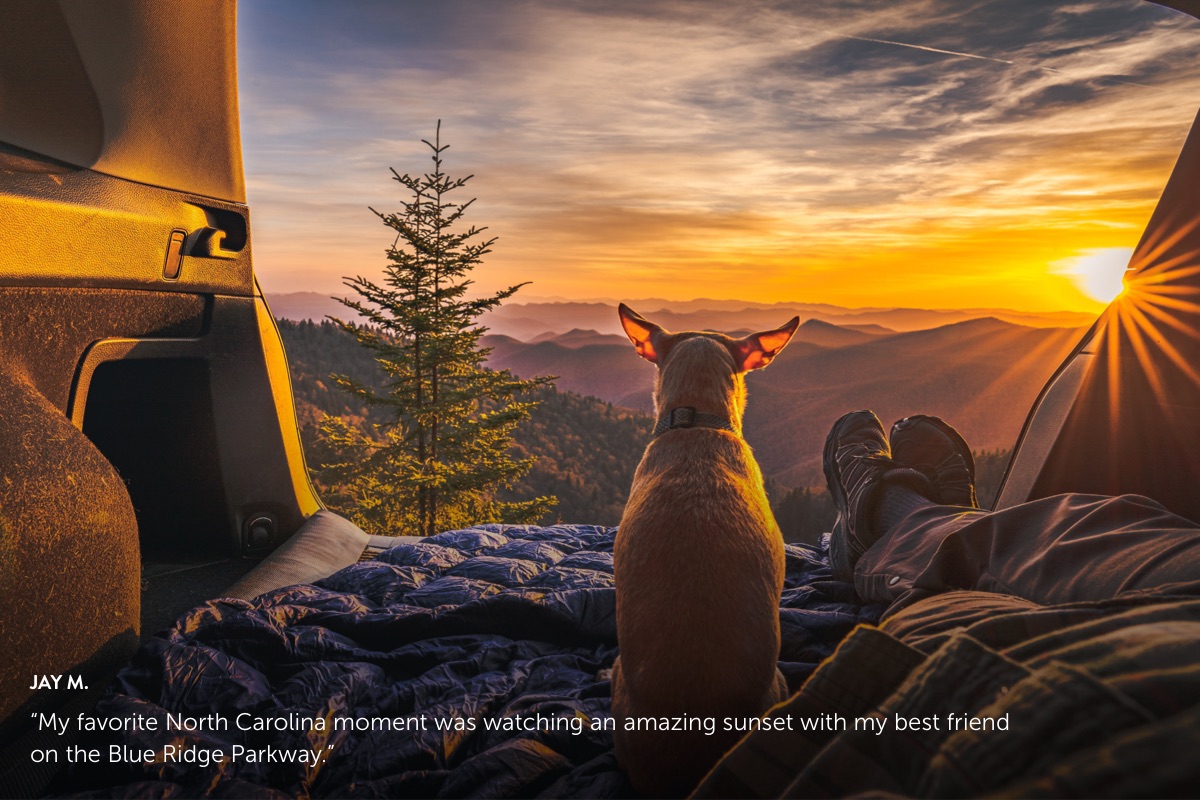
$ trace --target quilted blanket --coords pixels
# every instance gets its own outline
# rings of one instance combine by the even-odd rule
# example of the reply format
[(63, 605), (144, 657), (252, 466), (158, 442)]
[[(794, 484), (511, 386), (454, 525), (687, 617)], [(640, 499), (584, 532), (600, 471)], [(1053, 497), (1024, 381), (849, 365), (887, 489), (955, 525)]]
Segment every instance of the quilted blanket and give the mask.
[[(125, 720), (118, 730), (96, 731), (86, 744), (103, 752), (103, 764), (78, 768), (64, 790), (93, 796), (616, 797), (634, 794), (613, 757), (608, 672), (617, 654), (612, 567), (613, 529), (577, 525), (548, 527), (484, 525), (393, 548), (372, 561), (355, 564), (315, 584), (281, 588), (250, 601), (214, 600), (183, 615), (174, 626), (147, 641), (94, 712), (96, 719)], [(872, 621), (880, 609), (858, 607), (851, 587), (832, 578), (823, 551), (788, 545), (786, 586), (781, 604), (782, 647), (779, 666), (794, 691), (859, 621)]]

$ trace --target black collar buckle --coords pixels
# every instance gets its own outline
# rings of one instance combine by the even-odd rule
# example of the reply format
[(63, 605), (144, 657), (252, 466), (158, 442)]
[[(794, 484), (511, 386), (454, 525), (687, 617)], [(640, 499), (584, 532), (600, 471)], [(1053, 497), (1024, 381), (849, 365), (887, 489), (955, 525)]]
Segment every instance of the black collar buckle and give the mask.
[(690, 428), (695, 426), (696, 422), (696, 409), (693, 407), (677, 407), (670, 410), (668, 417), (667, 426), (669, 429), (680, 428)]

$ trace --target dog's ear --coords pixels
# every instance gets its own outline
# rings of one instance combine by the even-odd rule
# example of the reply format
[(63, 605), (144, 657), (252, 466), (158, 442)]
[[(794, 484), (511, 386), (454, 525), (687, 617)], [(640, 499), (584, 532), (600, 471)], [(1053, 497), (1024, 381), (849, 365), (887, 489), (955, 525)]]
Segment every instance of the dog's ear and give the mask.
[(660, 356), (655, 347), (654, 339), (661, 337), (664, 331), (661, 327), (646, 320), (623, 303), (617, 308), (624, 330), (641, 357), (654, 364), (658, 364)]
[(781, 327), (770, 331), (755, 333), (735, 341), (731, 346), (733, 356), (740, 369), (744, 372), (765, 367), (788, 343), (799, 326), (799, 317), (797, 316)]

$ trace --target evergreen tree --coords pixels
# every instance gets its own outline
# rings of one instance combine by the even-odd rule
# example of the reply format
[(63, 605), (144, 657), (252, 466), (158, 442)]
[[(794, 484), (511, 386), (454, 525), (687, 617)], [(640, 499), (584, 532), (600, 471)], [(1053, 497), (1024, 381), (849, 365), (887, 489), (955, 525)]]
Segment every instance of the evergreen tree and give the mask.
[(555, 501), (551, 496), (519, 501), (501, 501), (496, 495), (531, 469), (534, 458), (517, 459), (510, 452), (512, 432), (536, 404), (525, 395), (551, 379), (517, 380), (508, 372), (483, 367), (488, 351), (478, 348), (484, 329), (477, 317), (501, 304), (525, 283), (479, 299), (467, 299), (468, 275), (490, 251), (495, 239), (481, 236), (486, 229), (460, 224), (474, 199), (459, 203), (452, 198), (473, 176), (453, 179), (444, 172), (439, 120), (434, 143), (421, 140), (430, 150), (434, 169), (418, 176), (391, 172), (409, 195), (397, 214), (371, 210), (396, 234), (382, 286), (360, 276), (344, 281), (359, 297), (341, 301), (368, 321), (365, 325), (333, 320), (372, 353), (387, 379), (383, 391), (347, 375), (331, 376), (338, 386), (372, 407), (385, 409), (388, 422), (376, 425), (373, 437), (331, 416), (322, 423), (325, 482), (340, 488), (324, 501), (371, 533), (432, 535), (442, 530), (484, 522), (532, 522), (543, 516)]

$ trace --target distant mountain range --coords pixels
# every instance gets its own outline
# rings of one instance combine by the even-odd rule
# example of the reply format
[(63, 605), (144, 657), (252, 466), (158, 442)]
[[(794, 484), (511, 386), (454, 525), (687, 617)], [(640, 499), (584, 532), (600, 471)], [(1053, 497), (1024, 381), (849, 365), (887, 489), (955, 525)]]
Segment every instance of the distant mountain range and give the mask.
[[(754, 446), (765, 474), (784, 487), (821, 486), (820, 451), (829, 426), (843, 413), (856, 408), (873, 408), (887, 422), (914, 413), (937, 414), (958, 427), (977, 451), (1010, 449), (1038, 392), (1094, 318), (1075, 312), (1037, 313), (1002, 310), (848, 309), (813, 303), (766, 304), (735, 301), (699, 300), (679, 303), (643, 299), (630, 304), (652, 320), (673, 330), (714, 329), (736, 334), (776, 327), (795, 314), (804, 320), (793, 341), (768, 369), (749, 375), (750, 398), (746, 422), (746, 438)], [(558, 389), (596, 398), (633, 410), (651, 414), (654, 367), (638, 358), (620, 329), (614, 304), (606, 303), (553, 302), (504, 305), (485, 319), (492, 333), (484, 337), (490, 364), (521, 376), (556, 375)], [(317, 319), (349, 310), (330, 299), (310, 292), (268, 297), (275, 316), (296, 319)]]
[[(659, 299), (627, 300), (632, 308), (671, 330), (717, 330), (732, 332), (775, 328), (795, 315), (806, 321), (814, 319), (861, 331), (880, 333), (918, 330), (987, 317), (1029, 327), (1076, 327), (1090, 324), (1096, 316), (1079, 312), (1027, 312), (1004, 309), (987, 309), (845, 308), (828, 304), (796, 302), (765, 303), (723, 300), (668, 301)], [(621, 335), (614, 301), (580, 302), (508, 302), (482, 319), (491, 332), (524, 341), (581, 330), (610, 335)], [(330, 297), (312, 291), (267, 295), (274, 316), (298, 321), (353, 316), (348, 308)]]
[[(801, 325), (793, 341), (798, 342), (802, 341), (828, 347), (839, 347), (868, 341), (880, 335), (892, 334), (896, 332), (878, 325), (862, 325), (838, 326), (815, 319), (811, 319)], [(591, 345), (616, 345), (627, 348), (630, 340), (623, 334), (604, 334), (594, 330), (576, 328), (561, 334), (546, 332), (529, 340), (526, 344), (537, 344), (543, 342), (552, 342), (560, 346), (573, 349)], [(519, 341), (512, 337), (492, 334), (487, 341), (508, 342)], [(729, 331), (732, 336), (742, 336), (753, 332), (748, 329)]]
[[(991, 496), (1007, 462), (1007, 452), (1038, 390), (1084, 329), (1036, 329), (984, 318), (913, 333), (871, 333), (811, 320), (802, 325), (792, 343), (770, 367), (747, 377), (751, 392), (745, 432), (769, 481), (773, 507), (789, 540), (811, 542), (832, 523), (832, 505), (821, 487), (820, 451), (830, 424), (846, 410), (874, 408), (888, 422), (914, 412), (936, 413), (960, 427), (976, 451), (982, 499)], [(515, 488), (515, 497), (556, 493), (560, 504), (549, 520), (616, 524), (635, 468), (649, 437), (653, 367), (638, 358), (625, 338), (579, 329), (534, 343), (503, 336), (485, 336), (492, 366), (509, 368), (520, 375), (559, 374), (558, 388), (540, 390), (541, 405), (515, 438), (520, 451), (539, 458), (533, 472)], [(330, 324), (281, 322), (298, 414), (311, 465), (320, 464), (322, 453), (314, 432), (322, 413), (333, 414), (362, 429), (382, 419), (331, 385), (328, 374), (338, 372), (379, 387), (384, 379), (368, 353)]]
[[(918, 412), (940, 415), (959, 428), (975, 450), (1010, 449), (1038, 392), (1081, 336), (1085, 328), (1034, 328), (985, 317), (926, 330), (898, 333), (870, 333), (809, 319), (771, 367), (747, 376), (750, 396), (745, 431), (766, 475), (786, 486), (821, 485), (820, 453), (826, 432), (841, 414), (856, 408), (872, 408), (887, 422)], [(624, 338), (577, 330), (564, 335), (565, 343), (553, 337), (526, 343), (508, 336), (484, 336), (484, 345), (491, 348), (489, 363), (521, 376), (558, 375), (558, 388), (600, 398), (618, 405), (651, 414), (655, 367), (641, 360)]]
[[(1096, 316), (1074, 312), (1035, 313), (998, 309), (937, 310), (905, 308), (883, 309), (848, 309), (820, 304), (781, 304), (735, 308), (680, 309), (672, 307), (653, 309), (638, 301), (628, 304), (644, 316), (670, 330), (717, 330), (730, 333), (771, 329), (783, 324), (794, 315), (804, 321), (817, 320), (866, 332), (910, 331), (933, 328), (980, 318), (988, 318), (1031, 327), (1072, 327), (1090, 324)], [(621, 334), (615, 305), (577, 302), (547, 304), (506, 304), (484, 318), (483, 322), (492, 332), (527, 341), (549, 332), (560, 334), (576, 329), (590, 329), (602, 334)]]

